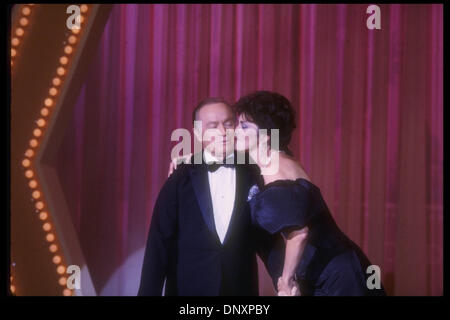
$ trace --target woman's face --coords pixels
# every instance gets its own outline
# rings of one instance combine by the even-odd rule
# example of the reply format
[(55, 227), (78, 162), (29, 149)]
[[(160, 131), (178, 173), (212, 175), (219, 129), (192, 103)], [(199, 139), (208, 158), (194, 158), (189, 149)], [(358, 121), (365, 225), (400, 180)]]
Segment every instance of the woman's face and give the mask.
[(247, 151), (245, 150), (252, 151), (258, 147), (258, 126), (253, 122), (247, 119), (244, 114), (240, 114), (238, 118), (238, 123), (235, 129), (235, 149), (238, 151)]

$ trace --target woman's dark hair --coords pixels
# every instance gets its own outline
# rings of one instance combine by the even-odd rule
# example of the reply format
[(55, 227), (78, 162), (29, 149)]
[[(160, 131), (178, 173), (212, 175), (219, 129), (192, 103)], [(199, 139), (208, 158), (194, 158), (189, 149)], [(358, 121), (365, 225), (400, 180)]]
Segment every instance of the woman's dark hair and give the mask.
[(296, 113), (289, 100), (278, 93), (266, 91), (256, 91), (240, 98), (238, 102), (235, 103), (234, 107), (235, 111), (238, 116), (242, 114), (250, 121), (255, 123), (260, 129), (267, 129), (269, 137), (271, 133), (271, 129), (279, 129), (279, 150), (284, 151), (291, 155), (292, 155), (288, 147), (293, 131), (296, 127), (295, 121), (296, 117)]

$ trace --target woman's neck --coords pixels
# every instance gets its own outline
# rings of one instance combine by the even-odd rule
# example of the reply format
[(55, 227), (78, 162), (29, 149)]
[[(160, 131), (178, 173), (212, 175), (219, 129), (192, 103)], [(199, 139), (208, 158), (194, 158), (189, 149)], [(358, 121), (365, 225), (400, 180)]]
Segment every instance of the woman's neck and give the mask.
[(288, 156), (285, 152), (269, 149), (267, 153), (262, 152), (263, 156), (258, 154), (258, 149), (256, 148), (251, 150), (249, 154), (250, 156), (258, 166), (261, 171), (261, 176), (263, 177), (265, 184), (278, 179), (282, 174), (282, 164)]

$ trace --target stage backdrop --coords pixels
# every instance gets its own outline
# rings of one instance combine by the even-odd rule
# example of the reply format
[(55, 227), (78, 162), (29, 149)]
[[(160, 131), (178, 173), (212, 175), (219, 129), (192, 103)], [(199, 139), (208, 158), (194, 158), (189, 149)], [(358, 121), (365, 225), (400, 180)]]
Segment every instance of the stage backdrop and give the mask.
[[(443, 211), (443, 55), (443, 9), (441, 5), (381, 5), (381, 30), (368, 30), (366, 26), (366, 5), (115, 5), (113, 9), (74, 111), (72, 122), (58, 156), (57, 167), (97, 293), (103, 295), (136, 295), (144, 249), (155, 200), (166, 178), (171, 149), (170, 134), (176, 128), (192, 128), (191, 112), (198, 101), (208, 96), (222, 96), (233, 102), (243, 94), (260, 89), (273, 90), (287, 96), (298, 111), (297, 128), (290, 147), (321, 190), (338, 224), (366, 253), (374, 264), (379, 265), (386, 289), (390, 295), (441, 295), (443, 285), (442, 221)], [(261, 294), (273, 294), (266, 275), (261, 272)]]

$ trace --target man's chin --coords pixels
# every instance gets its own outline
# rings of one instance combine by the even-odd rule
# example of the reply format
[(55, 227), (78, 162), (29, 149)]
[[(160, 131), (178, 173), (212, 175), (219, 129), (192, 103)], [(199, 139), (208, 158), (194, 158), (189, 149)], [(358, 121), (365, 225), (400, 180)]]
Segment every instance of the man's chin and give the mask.
[(234, 151), (239, 152), (246, 152), (248, 151), (248, 147), (239, 147), (235, 146)]

